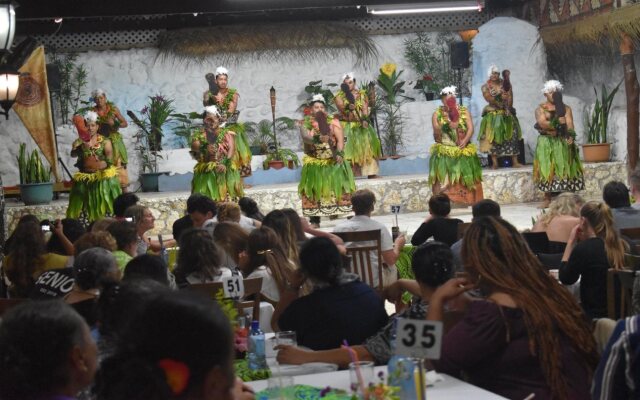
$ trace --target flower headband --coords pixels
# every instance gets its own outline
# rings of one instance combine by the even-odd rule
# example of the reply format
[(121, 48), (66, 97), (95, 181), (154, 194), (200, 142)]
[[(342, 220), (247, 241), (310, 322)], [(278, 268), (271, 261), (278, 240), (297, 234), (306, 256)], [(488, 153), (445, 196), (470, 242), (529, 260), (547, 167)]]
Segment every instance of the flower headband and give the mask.
[(316, 102), (320, 102), (326, 105), (326, 103), (323, 95), (321, 94), (317, 94), (313, 96), (310, 102), (311, 105)]
[(342, 76), (342, 80), (340, 81), (344, 81), (346, 79), (350, 79), (354, 80), (356, 79), (354, 73), (352, 72), (347, 72)]
[(190, 374), (189, 366), (182, 362), (167, 358), (158, 361), (158, 365), (164, 372), (166, 382), (173, 394), (177, 396), (183, 393), (188, 385)]
[(228, 76), (229, 71), (225, 68), (221, 66), (217, 68), (215, 72), (215, 76), (216, 78), (220, 75), (224, 75)]
[(544, 95), (545, 94), (549, 93), (560, 92), (563, 90), (563, 86), (559, 81), (555, 80), (550, 80), (546, 82), (545, 83), (542, 91)]
[(448, 86), (443, 88), (440, 93), (441, 96), (448, 95), (453, 95), (453, 96), (457, 95), (457, 90), (456, 86), (455, 86), (451, 85), (453, 86)]
[(204, 111), (205, 115), (208, 114), (220, 117), (220, 113), (218, 109), (215, 105), (211, 105), (206, 107), (205, 107)]
[(88, 112), (84, 114), (84, 120), (88, 122), (97, 122), (98, 118), (98, 114), (96, 112), (92, 111), (88, 111)]
[(488, 71), (488, 75), (490, 78), (492, 74), (495, 73), (500, 73), (500, 71), (498, 67), (494, 64), (493, 64), (489, 67)]
[(94, 90), (91, 93), (91, 97), (95, 99), (96, 98), (100, 96), (106, 96), (106, 94), (104, 90), (99, 88)]

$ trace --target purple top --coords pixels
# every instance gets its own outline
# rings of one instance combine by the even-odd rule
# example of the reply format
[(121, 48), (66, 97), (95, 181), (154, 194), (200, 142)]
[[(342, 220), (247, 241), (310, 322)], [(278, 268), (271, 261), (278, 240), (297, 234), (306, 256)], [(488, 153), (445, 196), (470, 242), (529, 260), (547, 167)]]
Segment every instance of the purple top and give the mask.
[[(546, 382), (539, 360), (529, 352), (529, 339), (521, 309), (501, 307), (491, 302), (482, 300), (472, 302), (464, 318), (447, 333), (443, 339), (441, 359), (434, 362), (438, 371), (459, 377), (463, 371), (469, 378), (470, 383), (502, 396), (513, 399), (522, 399), (534, 393), (536, 399), (551, 398), (550, 389)], [(589, 390), (591, 384), (588, 371), (582, 359), (573, 352), (570, 341), (563, 336), (559, 339), (562, 350), (561, 359), (561, 368), (569, 385), (569, 399), (588, 399), (590, 395)]]

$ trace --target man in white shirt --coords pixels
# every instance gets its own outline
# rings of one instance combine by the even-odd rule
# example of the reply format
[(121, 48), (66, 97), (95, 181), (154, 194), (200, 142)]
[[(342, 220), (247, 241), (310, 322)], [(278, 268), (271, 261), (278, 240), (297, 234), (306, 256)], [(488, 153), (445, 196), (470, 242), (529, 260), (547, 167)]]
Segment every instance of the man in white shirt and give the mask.
[[(335, 232), (343, 232), (364, 231), (380, 229), (381, 233), (381, 246), (383, 262), (383, 286), (386, 287), (397, 280), (397, 269), (395, 265), (401, 251), (405, 244), (405, 237), (401, 234), (394, 242), (390, 232), (385, 225), (370, 218), (371, 213), (373, 212), (376, 200), (374, 193), (366, 188), (353, 193), (351, 199), (353, 209), (355, 216), (348, 220), (340, 223), (334, 229)], [(374, 267), (377, 267), (377, 255), (372, 250), (371, 259)], [(374, 274), (373, 285), (377, 287), (378, 281), (378, 277)], [(360, 243), (359, 246), (366, 246), (370, 243)], [(346, 248), (350, 247), (351, 243), (347, 243)]]

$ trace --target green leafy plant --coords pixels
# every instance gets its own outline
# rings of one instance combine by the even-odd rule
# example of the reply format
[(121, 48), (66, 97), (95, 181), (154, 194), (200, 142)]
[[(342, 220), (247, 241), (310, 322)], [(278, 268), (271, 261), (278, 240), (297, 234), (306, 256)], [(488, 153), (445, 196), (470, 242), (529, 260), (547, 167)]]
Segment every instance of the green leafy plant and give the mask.
[(267, 155), (265, 159), (265, 164), (271, 161), (282, 161), (286, 163), (291, 160), (296, 168), (300, 165), (300, 161), (297, 155), (293, 150), (281, 147), (278, 138), (278, 134), (290, 135), (295, 128), (295, 121), (288, 117), (277, 117), (275, 127), (276, 131), (273, 130), (273, 122), (266, 119), (256, 122), (249, 122), (245, 124), (246, 131), (252, 146), (260, 146), (266, 149)]
[(178, 145), (182, 148), (187, 147), (190, 145), (193, 132), (198, 129), (202, 128), (202, 114), (197, 112), (190, 112), (186, 113), (176, 113), (171, 115), (175, 124), (172, 129), (173, 134), (178, 138)]
[(387, 63), (380, 68), (380, 73), (377, 79), (378, 86), (381, 92), (379, 98), (378, 111), (383, 120), (382, 127), (382, 138), (384, 149), (386, 155), (394, 156), (398, 155), (398, 150), (403, 148), (403, 115), (401, 109), (401, 105), (414, 99), (405, 95), (404, 85), (407, 82), (399, 80), (403, 70), (397, 72), (395, 64)]
[[(307, 95), (309, 99), (315, 95), (320, 94), (324, 97), (326, 105), (327, 112), (332, 113), (338, 111), (333, 101), (334, 95), (332, 89), (338, 87), (338, 84), (332, 83), (327, 84), (323, 86), (322, 80), (317, 81), (312, 81), (306, 86), (304, 90)], [(310, 106), (306, 100), (300, 107), (300, 108), (306, 115), (310, 115)]]
[(622, 82), (621, 82), (610, 92), (608, 92), (606, 87), (603, 83), (600, 97), (596, 88), (594, 86), (594, 92), (596, 96), (596, 102), (591, 113), (585, 113), (585, 124), (587, 128), (587, 143), (592, 144), (607, 143), (607, 132), (610, 112), (612, 107), (613, 100)]
[(84, 98), (88, 74), (84, 64), (77, 64), (78, 54), (72, 53), (62, 57), (54, 52), (52, 56), (52, 63), (57, 66), (60, 72), (60, 90), (56, 95), (59, 103), (61, 119), (63, 123), (70, 123), (70, 116), (74, 115), (80, 108), (82, 103), (81, 99)]
[(46, 169), (41, 160), (38, 150), (34, 149), (30, 156), (27, 152), (25, 143), (21, 143), (19, 149), (19, 154), (17, 159), (19, 170), (20, 184), (26, 184), (47, 183), (51, 181), (51, 168)]

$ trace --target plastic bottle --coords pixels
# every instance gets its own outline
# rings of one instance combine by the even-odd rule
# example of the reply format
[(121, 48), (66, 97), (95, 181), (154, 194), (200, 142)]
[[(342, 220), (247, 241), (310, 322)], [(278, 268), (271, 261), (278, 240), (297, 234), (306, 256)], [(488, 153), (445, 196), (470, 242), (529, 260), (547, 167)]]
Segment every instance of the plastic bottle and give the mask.
[(248, 365), (249, 369), (254, 370), (266, 369), (267, 367), (265, 351), (265, 336), (259, 327), (259, 321), (252, 321), (248, 341)]

